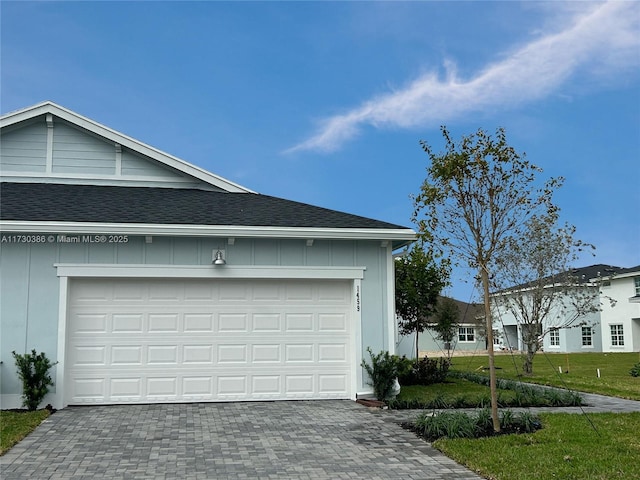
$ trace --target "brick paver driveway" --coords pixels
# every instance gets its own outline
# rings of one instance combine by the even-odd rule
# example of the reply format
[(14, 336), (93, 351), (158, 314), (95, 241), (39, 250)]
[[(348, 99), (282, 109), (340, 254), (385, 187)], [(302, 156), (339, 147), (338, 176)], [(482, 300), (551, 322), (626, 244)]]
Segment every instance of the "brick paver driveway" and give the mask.
[(55, 413), (34, 432), (0, 459), (0, 476), (3, 480), (18, 479), (86, 479), (109, 478), (132, 479), (384, 479), (478, 480), (478, 476), (444, 456), (411, 433), (389, 420), (388, 416), (373, 413), (367, 408), (350, 401), (293, 401), (286, 402), (181, 404), (84, 407), (69, 407)]

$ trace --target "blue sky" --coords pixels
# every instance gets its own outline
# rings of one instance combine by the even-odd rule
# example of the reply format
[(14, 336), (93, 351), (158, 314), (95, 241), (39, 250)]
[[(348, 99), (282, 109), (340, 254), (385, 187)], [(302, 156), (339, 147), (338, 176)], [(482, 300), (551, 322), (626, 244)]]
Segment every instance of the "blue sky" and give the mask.
[[(584, 258), (581, 264), (604, 263), (630, 267), (640, 264), (640, 2), (145, 2), (4, 2), (0, 3), (1, 34), (0, 109), (3, 114), (47, 99), (260, 193), (318, 205), (412, 227), (410, 195), (418, 192), (428, 161), (418, 142), (424, 139), (438, 151), (443, 147), (440, 125), (446, 125), (456, 138), (482, 128), (491, 131), (504, 126), (511, 145), (545, 170), (541, 177), (566, 176), (565, 184), (556, 197), (564, 220), (577, 225), (577, 237), (596, 246), (596, 258)], [(462, 281), (468, 274), (458, 270), (449, 293), (466, 301), (473, 296), (471, 285)]]

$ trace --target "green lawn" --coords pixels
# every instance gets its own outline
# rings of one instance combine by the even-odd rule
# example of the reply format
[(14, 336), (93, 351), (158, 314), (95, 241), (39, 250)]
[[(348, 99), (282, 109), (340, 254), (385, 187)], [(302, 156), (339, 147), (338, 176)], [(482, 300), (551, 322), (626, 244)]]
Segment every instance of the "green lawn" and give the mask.
[[(640, 400), (640, 377), (630, 377), (629, 371), (635, 363), (640, 362), (640, 353), (589, 353), (555, 354), (540, 352), (534, 358), (534, 372), (532, 376), (520, 377), (522, 361), (519, 355), (501, 354), (495, 356), (498, 377), (514, 379), (521, 378), (526, 382), (563, 387), (578, 391), (601, 394), (636, 400)], [(452, 370), (483, 372), (483, 368), (488, 366), (488, 356), (453, 357)], [(600, 378), (596, 375), (599, 368)], [(558, 373), (561, 368), (563, 373)]]
[[(540, 478), (555, 478), (569, 480), (603, 480), (640, 478), (640, 412), (624, 414), (540, 414), (544, 428), (532, 434), (508, 435), (477, 439), (439, 439), (433, 445), (447, 455), (491, 480), (536, 480)], [(562, 387), (578, 391), (589, 392), (640, 400), (640, 379), (629, 375), (630, 368), (640, 360), (639, 353), (539, 354), (534, 359), (534, 375), (529, 377), (520, 377), (521, 357), (504, 354), (496, 356), (497, 377)], [(488, 373), (483, 369), (488, 366), (488, 356), (454, 357), (452, 370)], [(457, 394), (453, 385), (424, 387), (433, 389), (432, 395), (437, 395), (439, 387), (450, 396), (467, 392), (465, 384), (456, 384), (460, 390)], [(406, 394), (417, 395), (410, 389)], [(596, 373), (600, 368), (600, 379)]]
[(31, 412), (0, 411), (0, 456), (4, 453), (34, 430), (38, 425), (50, 415), (49, 410), (44, 409)]
[[(432, 444), (448, 456), (489, 479), (496, 480), (537, 480), (542, 478), (572, 480), (591, 480), (640, 479), (640, 435), (640, 413), (616, 414), (591, 414), (588, 419), (585, 415), (565, 414), (540, 414), (544, 428), (532, 434), (508, 435), (478, 439), (442, 439)], [(593, 422), (595, 429), (589, 424), (589, 419)]]

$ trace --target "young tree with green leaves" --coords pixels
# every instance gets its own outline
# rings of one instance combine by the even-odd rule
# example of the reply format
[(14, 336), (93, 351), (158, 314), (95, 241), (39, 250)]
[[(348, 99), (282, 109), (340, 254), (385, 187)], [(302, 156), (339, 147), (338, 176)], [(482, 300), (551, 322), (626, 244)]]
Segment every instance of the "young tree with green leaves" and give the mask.
[(594, 250), (593, 246), (575, 238), (575, 227), (568, 224), (558, 226), (558, 212), (554, 210), (545, 214), (534, 215), (525, 223), (526, 243), (510, 237), (506, 243), (504, 252), (498, 260), (498, 268), (493, 278), (496, 291), (493, 304), (495, 313), (508, 312), (514, 317), (519, 327), (525, 350), (523, 357), (523, 373), (530, 376), (533, 372), (533, 358), (541, 346), (542, 339), (551, 331), (586, 326), (588, 315), (600, 311), (598, 285), (575, 275), (572, 266), (583, 250)]
[[(496, 272), (498, 260), (503, 256), (508, 239), (524, 240), (525, 224), (532, 214), (539, 211), (551, 211), (555, 209), (551, 201), (552, 192), (562, 183), (560, 179), (551, 179), (541, 187), (536, 187), (536, 175), (542, 170), (529, 162), (507, 143), (505, 129), (498, 129), (493, 137), (481, 129), (470, 135), (464, 136), (456, 143), (444, 126), (441, 130), (445, 140), (445, 152), (437, 153), (424, 141), (420, 142), (430, 161), (427, 170), (427, 176), (414, 200), (413, 220), (417, 222), (422, 240), (431, 245), (437, 246), (446, 257), (460, 262), (477, 271), (477, 277), (482, 287), (488, 346), (493, 346), (493, 332), (490, 299), (490, 280)], [(493, 348), (488, 348), (489, 360), (492, 420), (495, 432), (500, 430), (497, 406), (497, 392)]]
[(398, 318), (399, 331), (402, 335), (415, 334), (416, 346), (416, 362), (419, 358), (419, 351), (418, 342), (419, 334), (431, 325), (433, 314), (441, 291), (448, 284), (448, 261), (443, 261), (437, 265), (431, 252), (426, 250), (421, 242), (413, 244), (407, 255), (395, 259), (395, 292), (396, 314)]
[(436, 334), (436, 338), (444, 343), (447, 350), (447, 356), (450, 361), (451, 355), (451, 344), (456, 336), (456, 332), (458, 328), (460, 316), (460, 312), (457, 304), (452, 298), (441, 296), (438, 300), (436, 310), (431, 328)]

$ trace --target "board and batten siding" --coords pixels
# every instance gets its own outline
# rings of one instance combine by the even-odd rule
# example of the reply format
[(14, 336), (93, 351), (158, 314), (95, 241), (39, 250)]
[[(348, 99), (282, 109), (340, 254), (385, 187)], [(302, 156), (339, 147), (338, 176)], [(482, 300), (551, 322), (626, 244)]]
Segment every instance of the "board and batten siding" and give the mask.
[[(390, 247), (382, 247), (379, 241), (317, 240), (310, 246), (304, 240), (236, 238), (232, 245), (224, 238), (169, 237), (155, 236), (148, 240), (143, 236), (129, 236), (127, 243), (91, 243), (82, 241), (82, 236), (74, 242), (59, 241), (58, 234), (55, 241), (42, 243), (17, 243), (5, 242), (0, 245), (0, 312), (3, 327), (0, 338), (1, 388), (3, 395), (19, 396), (21, 389), (11, 352), (22, 352), (34, 349), (45, 352), (52, 361), (58, 361), (58, 326), (60, 284), (55, 264), (204, 265), (211, 265), (213, 252), (220, 248), (224, 250), (227, 265), (288, 267), (303, 266), (366, 267), (362, 281), (359, 303), (361, 307), (360, 347), (363, 353), (370, 346), (374, 352), (393, 349), (394, 340), (388, 317), (394, 305), (388, 287)], [(357, 368), (357, 391), (367, 391), (362, 370)]]
[(160, 186), (178, 186), (187, 188), (196, 187), (215, 191), (215, 188), (126, 148), (88, 133), (58, 118), (53, 118), (49, 123), (44, 115), (28, 125), (3, 132), (0, 143), (0, 168), (4, 175), (15, 177), (21, 176), (40, 182), (76, 179), (98, 179), (100, 184)]

